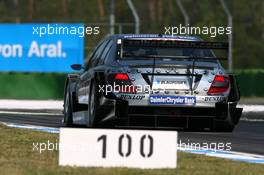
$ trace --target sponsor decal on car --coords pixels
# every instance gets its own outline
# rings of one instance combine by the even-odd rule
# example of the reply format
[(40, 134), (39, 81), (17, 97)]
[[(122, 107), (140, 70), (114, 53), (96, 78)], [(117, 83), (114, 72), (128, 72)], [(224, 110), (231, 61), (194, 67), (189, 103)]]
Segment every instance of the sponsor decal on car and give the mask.
[(145, 96), (145, 95), (120, 95), (120, 98), (124, 100), (141, 100), (146, 97)]
[(215, 96), (213, 97), (205, 97), (204, 100), (206, 102), (215, 102), (213, 101), (218, 102), (225, 101), (226, 99), (226, 97), (219, 96)]
[(185, 86), (186, 82), (187, 81), (181, 80), (157, 80), (156, 83), (159, 84), (184, 84)]
[(190, 87), (189, 88), (188, 78), (186, 76), (174, 77), (169, 77), (159, 76), (155, 76), (154, 78), (153, 85), (153, 89), (158, 89), (162, 88), (167, 89), (189, 89)]
[(149, 97), (149, 104), (175, 104), (173, 105), (179, 104), (183, 104), (192, 105), (196, 104), (196, 97), (190, 96), (162, 96), (154, 95)]

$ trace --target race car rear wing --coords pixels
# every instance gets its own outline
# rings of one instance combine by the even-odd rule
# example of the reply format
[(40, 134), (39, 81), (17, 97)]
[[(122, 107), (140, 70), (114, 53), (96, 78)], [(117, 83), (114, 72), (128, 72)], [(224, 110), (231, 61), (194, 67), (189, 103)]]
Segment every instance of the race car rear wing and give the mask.
[(146, 38), (142, 39), (142, 38), (138, 39), (134, 38), (129, 38), (131, 39), (125, 39), (118, 43), (118, 46), (120, 50), (120, 53), (119, 58), (128, 57), (135, 58), (169, 58), (174, 59), (172, 58), (179, 59), (196, 59), (221, 60), (227, 60), (227, 56), (225, 57), (207, 57), (187, 56), (171, 56), (151, 55), (123, 55), (123, 48), (126, 47), (130, 47), (151, 48), (149, 47), (158, 48), (156, 47), (162, 48), (160, 47), (169, 48), (185, 48), (200, 49), (219, 50), (223, 50), (227, 52), (228, 52), (228, 43), (226, 42), (218, 42), (198, 41), (187, 41), (171, 39), (154, 39)]
[(171, 59), (188, 59), (192, 60), (191, 73), (192, 74), (190, 74), (192, 78), (190, 88), (191, 86), (191, 93), (193, 93), (192, 84), (194, 76), (194, 72), (195, 64), (196, 61), (201, 59), (206, 60), (226, 60), (229, 58), (225, 57), (217, 57), (213, 54), (214, 55), (210, 57), (204, 56), (197, 56), (193, 55), (187, 56), (162, 55), (150, 54), (140, 54), (136, 55), (127, 53), (124, 55), (123, 48), (130, 47), (133, 51), (133, 47), (138, 48), (163, 48), (161, 47), (168, 48), (188, 48), (195, 49), (224, 50), (224, 51), (228, 52), (228, 43), (224, 42), (217, 42), (195, 41), (187, 41), (179, 40), (168, 38), (157, 38), (153, 39), (149, 38), (131, 38), (129, 39), (119, 40), (118, 45), (119, 55), (118, 55), (121, 59), (125, 56), (127, 60), (129, 58), (133, 59), (137, 58), (138, 59), (144, 59), (148, 58), (153, 59), (153, 63), (151, 77), (151, 89), (153, 84), (154, 78), (154, 74), (156, 66), (156, 59), (162, 59), (166, 58)]
[(228, 49), (228, 43), (224, 42), (217, 42), (199, 41), (188, 41), (168, 39), (152, 39), (154, 40), (146, 39), (124, 39), (123, 41), (123, 45), (126, 46), (134, 46), (149, 47), (153, 46), (160, 47), (166, 47), (185, 48), (190, 48), (209, 49)]

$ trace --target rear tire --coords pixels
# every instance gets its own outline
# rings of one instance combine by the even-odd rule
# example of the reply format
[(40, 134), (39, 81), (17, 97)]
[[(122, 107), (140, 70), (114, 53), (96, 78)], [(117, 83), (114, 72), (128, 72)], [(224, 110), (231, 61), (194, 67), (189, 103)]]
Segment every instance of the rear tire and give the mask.
[(63, 122), (64, 126), (68, 126), (66, 127), (72, 126), (73, 122), (72, 115), (73, 110), (71, 109), (73, 109), (72, 106), (72, 99), (70, 91), (70, 89), (69, 85), (67, 85), (67, 89), (64, 97), (64, 109), (63, 114), (64, 112), (64, 117)]
[(88, 127), (93, 127), (97, 126), (98, 122), (98, 112), (100, 95), (99, 92), (97, 80), (94, 80), (91, 85), (91, 87), (89, 95), (90, 98), (88, 108), (88, 113), (89, 117), (88, 120), (89, 120), (87, 124)]

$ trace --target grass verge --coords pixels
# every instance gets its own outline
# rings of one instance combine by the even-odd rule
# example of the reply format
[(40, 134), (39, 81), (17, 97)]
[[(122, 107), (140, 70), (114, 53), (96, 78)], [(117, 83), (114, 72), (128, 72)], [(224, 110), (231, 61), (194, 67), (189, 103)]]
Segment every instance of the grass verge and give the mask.
[(127, 174), (125, 175), (140, 174), (142, 175), (153, 174), (161, 175), (178, 174), (184, 175), (191, 174), (203, 175), (212, 174), (220, 175), (225, 174), (235, 175), (242, 174), (264, 174), (264, 166), (259, 164), (251, 164), (204, 156), (179, 152), (178, 155), (178, 169), (169, 169), (147, 170), (138, 169), (118, 168), (88, 168), (66, 167), (58, 167), (58, 151), (47, 151), (40, 154), (39, 152), (33, 150), (33, 142), (46, 142), (49, 140), (53, 142), (58, 141), (58, 135), (27, 130), (10, 128), (0, 125), (0, 174), (17, 175), (31, 175), (35, 174), (52, 175), (66, 174), (77, 175), (89, 174), (94, 175), (99, 175), (103, 174), (108, 175)]

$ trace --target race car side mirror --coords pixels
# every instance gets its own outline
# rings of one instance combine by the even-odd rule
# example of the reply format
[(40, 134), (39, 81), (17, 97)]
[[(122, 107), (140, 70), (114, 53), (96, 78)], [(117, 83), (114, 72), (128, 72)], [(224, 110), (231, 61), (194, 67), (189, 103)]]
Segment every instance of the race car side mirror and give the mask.
[(81, 64), (72, 64), (71, 67), (73, 70), (77, 70), (78, 71), (82, 69), (83, 68)]

